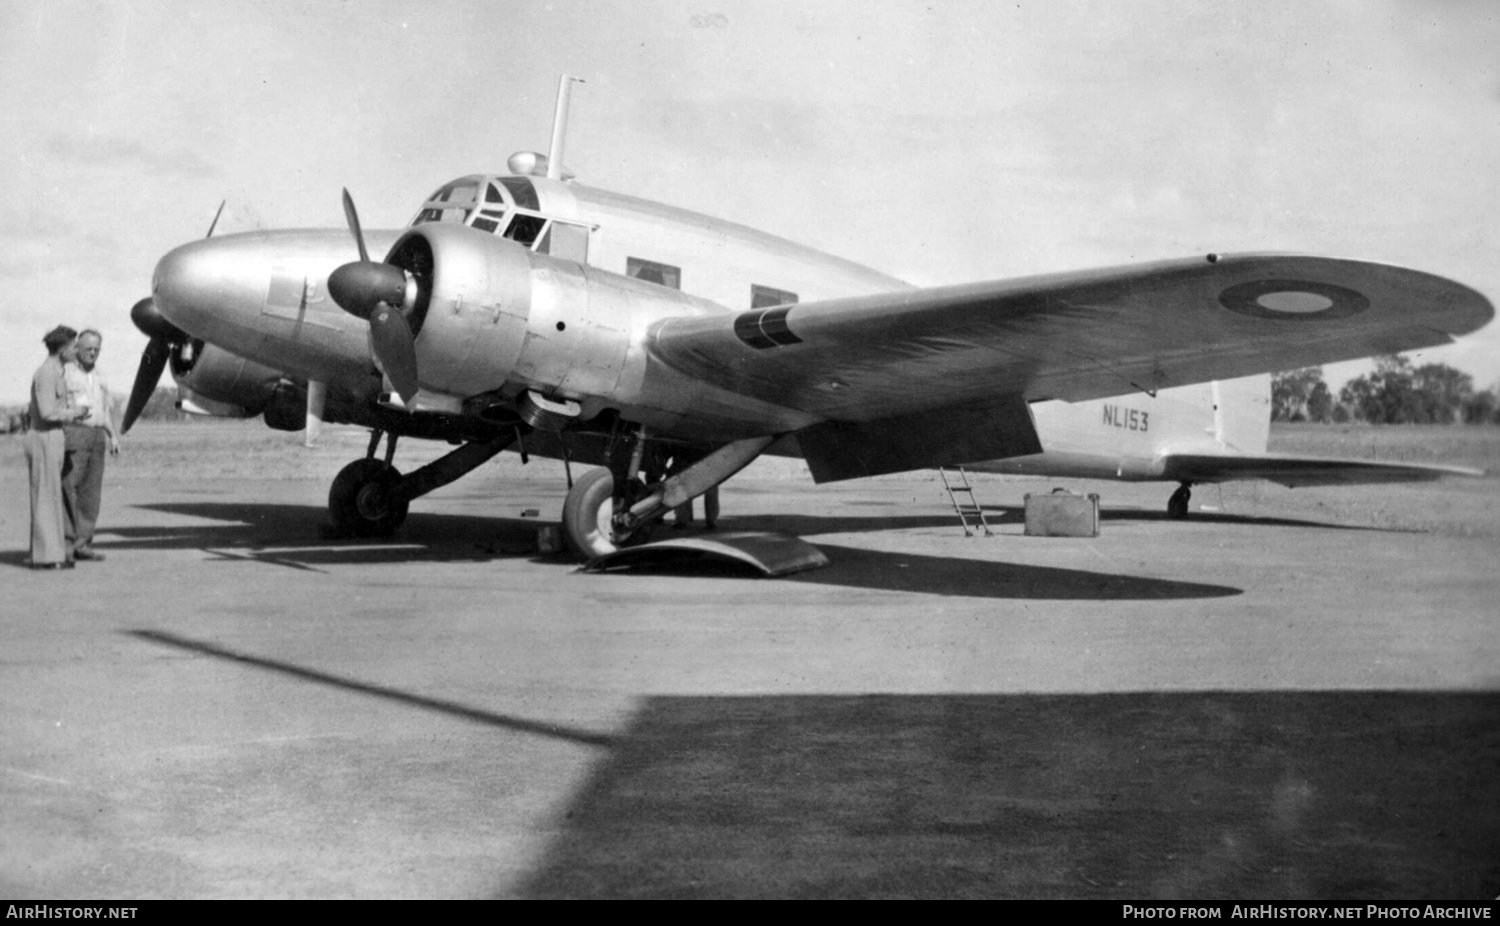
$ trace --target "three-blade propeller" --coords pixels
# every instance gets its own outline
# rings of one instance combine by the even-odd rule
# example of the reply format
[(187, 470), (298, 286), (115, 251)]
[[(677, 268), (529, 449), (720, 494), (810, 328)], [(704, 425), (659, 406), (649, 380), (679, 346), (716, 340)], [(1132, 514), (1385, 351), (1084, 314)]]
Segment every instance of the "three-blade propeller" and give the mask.
[(328, 290), (335, 302), (347, 312), (369, 323), (372, 349), (387, 377), (405, 402), (411, 403), (419, 389), (414, 335), (406, 316), (414, 305), (417, 295), (416, 281), (400, 267), (370, 260), (353, 200), (346, 188), (343, 192), (343, 204), (348, 225), (357, 245), (360, 261), (339, 266), (328, 278)]
[[(122, 432), (127, 434), (151, 398), (175, 347), (187, 343), (188, 335), (167, 321), (157, 310), (151, 296), (137, 302), (131, 309), (131, 317), (134, 324), (149, 340), (143, 354), (122, 421)], [(220, 204), (205, 236), (211, 238), (227, 202), (223, 200)]]

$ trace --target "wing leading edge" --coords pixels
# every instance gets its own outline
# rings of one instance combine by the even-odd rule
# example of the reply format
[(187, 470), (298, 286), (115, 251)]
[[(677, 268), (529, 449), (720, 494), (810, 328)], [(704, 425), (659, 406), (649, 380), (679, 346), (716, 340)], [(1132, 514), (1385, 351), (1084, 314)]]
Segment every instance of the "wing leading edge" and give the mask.
[(695, 379), (781, 407), (833, 421), (874, 421), (1005, 396), (1076, 401), (1346, 360), (1445, 344), (1488, 323), (1495, 311), (1484, 295), (1446, 278), (1390, 265), (1312, 256), (1253, 254), (1192, 259), (1003, 281), (898, 291), (715, 316), (670, 319), (658, 325), (648, 348), (658, 360)]

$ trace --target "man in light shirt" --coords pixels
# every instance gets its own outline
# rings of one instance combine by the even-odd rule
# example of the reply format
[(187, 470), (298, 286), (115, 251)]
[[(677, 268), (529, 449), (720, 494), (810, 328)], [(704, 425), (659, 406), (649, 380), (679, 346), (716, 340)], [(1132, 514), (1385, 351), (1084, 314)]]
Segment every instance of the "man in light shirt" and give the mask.
[(63, 492), (67, 518), (67, 540), (73, 559), (81, 561), (101, 561), (105, 557), (93, 549), (94, 532), (101, 505), (106, 451), (112, 456), (119, 453), (118, 423), (115, 419), (115, 409), (102, 371), (96, 367), (103, 337), (97, 330), (87, 329), (78, 336), (76, 362), (65, 367), (65, 379), (72, 405), (87, 409), (87, 416), (65, 427), (66, 460), (63, 472)]
[(71, 405), (66, 383), (66, 368), (74, 361), (78, 333), (68, 326), (59, 325), (47, 333), (44, 339), (49, 355), (33, 376), (25, 445), (29, 474), (31, 509), (31, 569), (55, 570), (75, 568), (65, 536), (67, 519), (63, 494), (62, 474), (65, 464), (65, 424), (84, 418), (85, 413)]

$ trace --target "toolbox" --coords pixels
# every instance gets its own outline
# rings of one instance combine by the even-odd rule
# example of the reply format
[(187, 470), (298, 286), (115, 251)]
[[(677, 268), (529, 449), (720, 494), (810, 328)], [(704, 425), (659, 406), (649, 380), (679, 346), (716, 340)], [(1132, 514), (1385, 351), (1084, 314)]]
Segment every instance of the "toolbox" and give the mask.
[(1081, 495), (1058, 489), (1048, 494), (1027, 494), (1024, 499), (1024, 533), (1028, 536), (1076, 537), (1097, 537), (1099, 533), (1099, 496), (1095, 494)]

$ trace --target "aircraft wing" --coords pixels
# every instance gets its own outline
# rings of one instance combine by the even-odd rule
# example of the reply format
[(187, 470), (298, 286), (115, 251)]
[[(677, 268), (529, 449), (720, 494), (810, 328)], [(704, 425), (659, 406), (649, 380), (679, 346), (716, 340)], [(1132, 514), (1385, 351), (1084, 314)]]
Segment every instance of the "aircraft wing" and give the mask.
[(1352, 459), (1342, 459), (1276, 454), (1219, 455), (1215, 454), (1168, 454), (1162, 458), (1164, 469), (1163, 479), (1197, 483), (1210, 483), (1259, 478), (1293, 487), (1352, 484), (1369, 484), (1435, 480), (1447, 476), (1483, 477), (1483, 470), (1460, 467), (1414, 464), (1400, 464)]
[(655, 359), (700, 381), (828, 421), (871, 422), (1000, 398), (1078, 401), (1442, 345), (1489, 322), (1495, 311), (1486, 297), (1454, 281), (1415, 270), (1360, 261), (1292, 255), (1249, 254), (1208, 257), (993, 282), (916, 289), (661, 322), (648, 346)]

